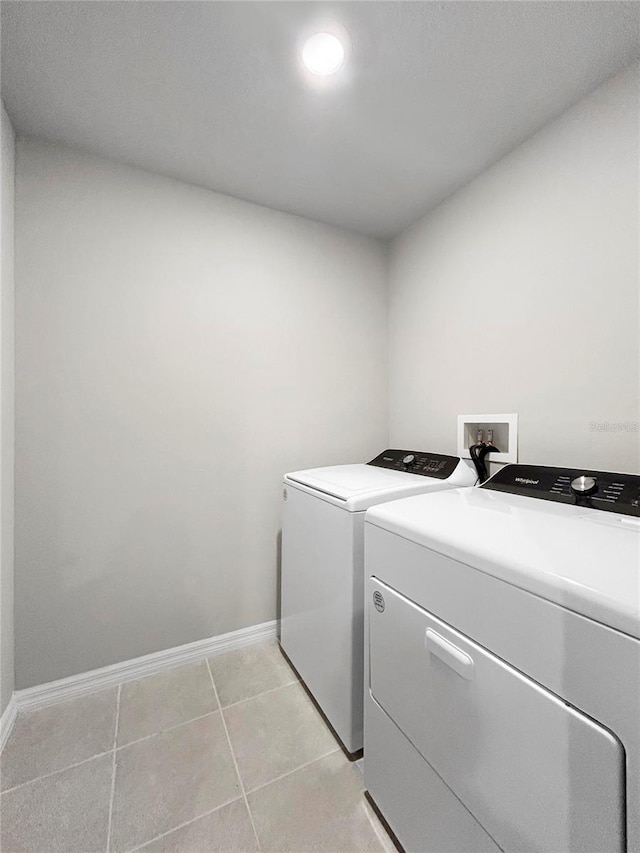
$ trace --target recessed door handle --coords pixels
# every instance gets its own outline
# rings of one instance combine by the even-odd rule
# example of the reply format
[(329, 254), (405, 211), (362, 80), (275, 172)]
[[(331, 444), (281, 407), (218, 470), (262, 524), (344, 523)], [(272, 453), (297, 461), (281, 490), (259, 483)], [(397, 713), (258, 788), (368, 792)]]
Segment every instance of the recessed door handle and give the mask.
[(431, 629), (427, 629), (425, 637), (425, 646), (430, 653), (436, 656), (459, 675), (466, 679), (472, 679), (474, 672), (474, 663), (472, 658), (468, 654), (457, 647), (452, 643)]

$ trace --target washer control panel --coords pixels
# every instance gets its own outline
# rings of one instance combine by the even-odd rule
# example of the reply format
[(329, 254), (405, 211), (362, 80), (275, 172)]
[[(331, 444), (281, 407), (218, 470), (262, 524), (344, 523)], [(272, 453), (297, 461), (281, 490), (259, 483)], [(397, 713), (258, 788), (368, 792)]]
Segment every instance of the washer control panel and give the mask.
[(507, 465), (479, 487), (518, 494), (540, 499), (584, 506), (625, 515), (640, 517), (640, 475), (624, 474), (587, 470), (525, 465)]
[(460, 461), (458, 457), (450, 456), (427, 452), (411, 450), (388, 449), (372, 460), (367, 464), (379, 467), (440, 479), (446, 479), (452, 475)]

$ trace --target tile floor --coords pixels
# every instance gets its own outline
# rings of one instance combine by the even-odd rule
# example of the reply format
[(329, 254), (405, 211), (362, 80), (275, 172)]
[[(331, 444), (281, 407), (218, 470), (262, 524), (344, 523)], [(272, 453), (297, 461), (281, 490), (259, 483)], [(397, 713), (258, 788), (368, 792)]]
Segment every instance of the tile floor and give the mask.
[(0, 760), (0, 848), (3, 853), (116, 853), (141, 849), (145, 853), (214, 853), (218, 851), (292, 853), (391, 853), (395, 848), (363, 796), (362, 778), (357, 767), (348, 761), (274, 641), (236, 651), (19, 716)]

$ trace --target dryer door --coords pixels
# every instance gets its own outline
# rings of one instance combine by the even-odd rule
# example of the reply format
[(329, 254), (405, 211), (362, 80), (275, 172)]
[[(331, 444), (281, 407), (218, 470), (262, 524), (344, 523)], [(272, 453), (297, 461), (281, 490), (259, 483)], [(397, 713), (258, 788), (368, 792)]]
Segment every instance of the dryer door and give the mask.
[(504, 851), (534, 853), (624, 853), (624, 751), (619, 741), (607, 730), (495, 656), (373, 577), (368, 583), (370, 646), (370, 688), (377, 702)]

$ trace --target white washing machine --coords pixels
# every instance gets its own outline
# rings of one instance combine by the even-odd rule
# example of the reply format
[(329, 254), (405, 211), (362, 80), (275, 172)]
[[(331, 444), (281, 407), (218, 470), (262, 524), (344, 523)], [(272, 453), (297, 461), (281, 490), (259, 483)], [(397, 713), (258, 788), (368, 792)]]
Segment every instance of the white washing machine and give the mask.
[(364, 564), (363, 547), (365, 510), (374, 505), (411, 495), (473, 484), (477, 474), (460, 458), (432, 453), (392, 449), (385, 451), (369, 463), (335, 466), (285, 474), (282, 538), (281, 601), (281, 646), (323, 711), (349, 753), (362, 749)]
[(365, 520), (368, 656), (365, 701), (364, 777), (367, 789), (406, 851), (429, 853), (640, 853), (640, 476), (510, 464), (478, 488), (412, 498), (372, 509)]

